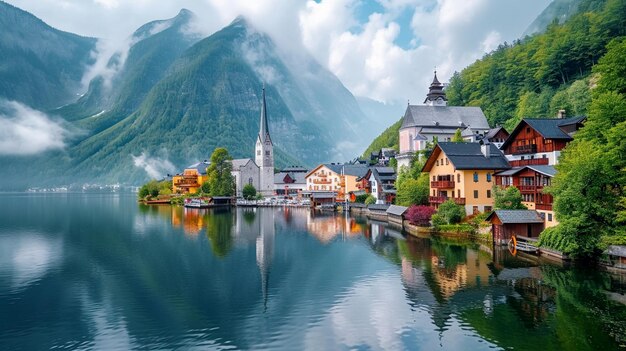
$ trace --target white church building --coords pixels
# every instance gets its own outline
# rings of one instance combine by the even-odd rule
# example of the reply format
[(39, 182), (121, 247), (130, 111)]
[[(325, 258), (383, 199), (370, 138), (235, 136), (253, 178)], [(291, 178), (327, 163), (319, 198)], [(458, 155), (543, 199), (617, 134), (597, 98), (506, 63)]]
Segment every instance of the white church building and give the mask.
[(439, 82), (435, 71), (434, 77), (423, 105), (408, 105), (399, 132), (399, 153), (396, 157), (399, 167), (403, 166), (410, 167), (410, 162), (416, 154), (427, 148), (427, 143), (431, 143), (435, 140), (440, 141), (450, 141), (458, 128), (462, 131), (470, 130), (482, 138), (490, 129), (486, 118), (480, 107), (447, 106), (447, 99), (443, 84)]

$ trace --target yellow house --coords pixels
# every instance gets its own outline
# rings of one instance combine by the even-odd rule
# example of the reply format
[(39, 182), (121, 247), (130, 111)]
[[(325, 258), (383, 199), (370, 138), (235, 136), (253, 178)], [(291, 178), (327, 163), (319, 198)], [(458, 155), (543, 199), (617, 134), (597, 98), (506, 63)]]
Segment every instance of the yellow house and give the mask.
[(362, 177), (368, 172), (368, 166), (357, 164), (332, 164), (322, 164), (313, 169), (305, 175), (306, 186), (306, 190), (310, 192), (333, 192), (337, 193), (336, 199), (339, 201), (345, 200), (345, 194), (359, 190), (357, 179)]
[(172, 177), (172, 189), (173, 193), (184, 194), (193, 194), (197, 193), (202, 185), (207, 179), (207, 168), (210, 164), (206, 161), (203, 161), (185, 168), (182, 174), (177, 174)]
[(465, 207), (467, 215), (480, 212), (491, 211), (494, 203), (492, 189), (495, 182), (494, 172), (511, 168), (503, 153), (493, 144), (482, 145), (478, 143), (470, 143), (438, 142), (421, 171), (429, 173), (430, 183), (430, 192), (429, 201), (432, 206), (437, 207), (442, 203), (450, 199)]

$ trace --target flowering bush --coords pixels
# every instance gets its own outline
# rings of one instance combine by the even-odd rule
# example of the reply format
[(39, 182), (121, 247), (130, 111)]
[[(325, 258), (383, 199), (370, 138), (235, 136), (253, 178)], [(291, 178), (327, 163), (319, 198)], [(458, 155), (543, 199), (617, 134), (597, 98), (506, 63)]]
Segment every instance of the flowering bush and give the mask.
[(414, 205), (409, 208), (407, 212), (406, 217), (412, 224), (422, 226), (429, 226), (432, 215), (435, 214), (436, 210), (430, 206), (418, 205)]

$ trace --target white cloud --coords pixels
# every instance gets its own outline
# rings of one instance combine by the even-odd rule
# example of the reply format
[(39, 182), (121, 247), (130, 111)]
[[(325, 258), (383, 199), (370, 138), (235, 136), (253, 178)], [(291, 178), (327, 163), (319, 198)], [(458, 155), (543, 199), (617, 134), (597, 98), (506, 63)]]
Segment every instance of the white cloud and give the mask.
[[(99, 47), (99, 52), (116, 52), (106, 47), (124, 47), (125, 40), (136, 28), (152, 20), (173, 17), (181, 7), (189, 8), (199, 16), (203, 34), (208, 34), (226, 25), (239, 14), (247, 17), (257, 29), (271, 34), (283, 49), (291, 54), (301, 52), (303, 46), (323, 65), (330, 68), (353, 93), (384, 101), (422, 101), (436, 65), (441, 80), (447, 80), (455, 70), (460, 70), (505, 40), (512, 41), (521, 35), (531, 22), (551, 0), (522, 1), (513, 0), (377, 0), (379, 14), (371, 13), (365, 23), (360, 23), (356, 12), (369, 4), (360, 0), (291, 1), (287, 0), (186, 0), (178, 1), (140, 0), (94, 0), (90, 1), (68, 0), (10, 0), (11, 3), (32, 12), (54, 26), (76, 33), (106, 38)], [(395, 44), (401, 34), (413, 36), (408, 47)], [(408, 11), (414, 13), (409, 27), (398, 18)], [(93, 71), (107, 72), (106, 61), (101, 60)]]
[(30, 108), (20, 103), (13, 101), (6, 101), (0, 100), (0, 155), (16, 155), (21, 156), (37, 154), (49, 150), (66, 148), (66, 139), (70, 137), (71, 133), (65, 128), (63, 121), (55, 121), (42, 112)]
[(176, 168), (167, 158), (149, 157), (144, 151), (141, 155), (137, 156), (131, 155), (135, 167), (141, 168), (145, 170), (149, 177), (155, 179), (159, 179), (163, 177), (167, 174), (174, 173)]

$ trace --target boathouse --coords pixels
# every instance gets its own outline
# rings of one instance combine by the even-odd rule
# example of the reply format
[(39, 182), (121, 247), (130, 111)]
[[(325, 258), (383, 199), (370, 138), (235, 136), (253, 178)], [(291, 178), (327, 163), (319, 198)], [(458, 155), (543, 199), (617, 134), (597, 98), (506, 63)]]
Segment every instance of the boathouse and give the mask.
[(387, 220), (387, 210), (390, 206), (391, 205), (383, 204), (371, 204), (367, 206), (368, 211), (367, 212), (367, 217), (384, 221)]
[(531, 210), (496, 210), (488, 216), (486, 220), (492, 224), (493, 239), (495, 244), (507, 244), (513, 235), (518, 238), (527, 239), (525, 238), (537, 239), (544, 228), (544, 220), (537, 211)]
[(404, 206), (392, 205), (390, 205), (386, 212), (388, 220), (391, 223), (402, 225), (405, 218), (405, 213), (407, 212), (408, 208)]

